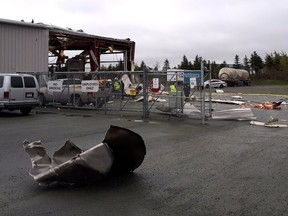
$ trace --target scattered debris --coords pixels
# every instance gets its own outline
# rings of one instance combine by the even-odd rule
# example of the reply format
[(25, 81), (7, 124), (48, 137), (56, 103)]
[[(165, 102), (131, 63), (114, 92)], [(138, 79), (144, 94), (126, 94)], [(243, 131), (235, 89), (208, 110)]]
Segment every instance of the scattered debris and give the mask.
[(99, 144), (85, 151), (76, 146), (72, 141), (68, 140), (64, 145), (64, 146), (54, 153), (52, 159), (48, 156), (45, 149), (40, 141), (31, 142), (27, 141), (22, 142), (25, 150), (30, 156), (32, 163), (32, 168), (29, 173), (39, 185), (48, 185), (54, 182), (75, 183), (89, 183), (94, 182), (108, 175), (121, 174), (130, 172), (139, 167), (142, 163), (146, 154), (146, 149), (144, 141), (140, 135), (127, 129), (115, 126), (110, 126), (102, 143)]
[(212, 119), (217, 120), (249, 120), (256, 119), (256, 118), (253, 113), (251, 109), (252, 108), (234, 108), (236, 109), (231, 109), (216, 111), (212, 113)]
[(165, 103), (161, 103), (155, 108), (163, 112), (170, 112), (171, 110), (169, 106), (169, 103), (167, 102), (163, 102)]
[(170, 115), (183, 116), (183, 115), (186, 116), (191, 117), (197, 115), (195, 116), (199, 116), (201, 113), (202, 112), (191, 103), (185, 103), (183, 109), (176, 108), (172, 108), (170, 107), (168, 102), (164, 102), (166, 103), (161, 103), (155, 108), (161, 111)]
[[(164, 99), (157, 97), (152, 97), (150, 94), (148, 97), (148, 102), (156, 101), (157, 102), (166, 102), (166, 99)], [(144, 96), (143, 96), (139, 97), (140, 98), (133, 100), (136, 102), (142, 102), (144, 100)]]
[(270, 120), (266, 122), (254, 121), (250, 121), (250, 125), (257, 126), (262, 126), (276, 128), (282, 128), (286, 127), (284, 128), (288, 127), (288, 125), (287, 124), (283, 124), (275, 123), (279, 121), (278, 119), (270, 119)]
[(211, 102), (218, 103), (230, 104), (239, 105), (243, 105), (246, 103), (243, 101), (229, 100), (215, 99), (211, 99)]
[(215, 89), (215, 92), (218, 93), (224, 93), (223, 89)]
[(283, 101), (275, 102), (271, 102), (273, 103), (266, 101), (260, 104), (257, 104), (253, 107), (255, 108), (270, 109), (281, 109), (281, 108), (280, 104), (281, 105)]
[[(236, 95), (231, 97), (231, 100), (223, 99), (211, 99), (211, 102), (216, 103), (231, 104), (245, 106), (247, 107), (248, 106), (252, 108), (272, 109), (281, 109), (281, 104), (285, 104), (285, 102), (283, 100), (275, 102), (271, 102), (267, 101), (263, 102), (264, 103), (254, 104), (246, 105), (246, 103), (243, 99), (242, 96), (238, 96)], [(210, 101), (206, 99), (205, 101), (207, 102)]]
[(190, 116), (200, 115), (201, 113), (202, 112), (191, 103), (185, 103), (183, 110), (183, 113), (184, 115), (189, 117)]
[(243, 100), (243, 97), (238, 95), (234, 95), (236, 96), (232, 96), (231, 99), (234, 100)]

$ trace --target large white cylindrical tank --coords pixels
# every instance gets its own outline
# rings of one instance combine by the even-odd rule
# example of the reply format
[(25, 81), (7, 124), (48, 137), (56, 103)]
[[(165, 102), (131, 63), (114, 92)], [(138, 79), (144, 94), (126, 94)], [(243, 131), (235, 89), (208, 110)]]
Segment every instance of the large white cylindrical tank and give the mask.
[(248, 71), (241, 69), (237, 69), (237, 72), (240, 80), (248, 80), (249, 79), (249, 75)]
[(238, 74), (235, 69), (231, 68), (223, 67), (225, 68), (220, 69), (219, 73), (218, 75), (219, 79), (224, 80), (233, 80), (237, 79), (238, 75)]
[(249, 79), (249, 75), (248, 71), (241, 69), (237, 69), (225, 67), (221, 69), (220, 70), (218, 74), (218, 78), (225, 81), (226, 80), (247, 80)]

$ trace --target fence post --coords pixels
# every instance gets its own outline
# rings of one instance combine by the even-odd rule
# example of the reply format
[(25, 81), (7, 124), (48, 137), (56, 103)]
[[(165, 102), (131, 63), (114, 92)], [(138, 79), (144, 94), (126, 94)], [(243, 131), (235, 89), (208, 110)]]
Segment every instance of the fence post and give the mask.
[(149, 117), (148, 102), (148, 73), (149, 71), (146, 67), (143, 72), (143, 118), (147, 118)]
[[(209, 117), (213, 116), (212, 115), (212, 101), (211, 100), (212, 96), (211, 87), (209, 89)], [(209, 78), (210, 82), (212, 78), (211, 74), (212, 72), (212, 65), (209, 60), (209, 66), (210, 64), (209, 71)], [(205, 86), (204, 87), (205, 89)]]
[(204, 64), (202, 60), (201, 65), (201, 85), (200, 87), (201, 91), (200, 89), (201, 93), (201, 120), (202, 124), (205, 124), (205, 99), (204, 84)]

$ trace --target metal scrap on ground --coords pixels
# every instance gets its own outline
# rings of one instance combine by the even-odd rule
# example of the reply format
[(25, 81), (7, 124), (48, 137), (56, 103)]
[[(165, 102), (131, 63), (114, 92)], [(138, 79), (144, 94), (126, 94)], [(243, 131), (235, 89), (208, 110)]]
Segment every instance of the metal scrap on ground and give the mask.
[(146, 149), (144, 141), (140, 135), (130, 130), (112, 125), (107, 132), (103, 142), (85, 151), (76, 146), (71, 140), (66, 141), (64, 146), (54, 153), (52, 159), (48, 156), (44, 147), (43, 146), (41, 141), (30, 142), (28, 141), (24, 141), (23, 146), (25, 150), (30, 156), (32, 163), (32, 168), (29, 173), (39, 185), (48, 185), (54, 182), (77, 183), (89, 183), (94, 182), (108, 175), (111, 175), (127, 173), (133, 171), (141, 165), (146, 154)]

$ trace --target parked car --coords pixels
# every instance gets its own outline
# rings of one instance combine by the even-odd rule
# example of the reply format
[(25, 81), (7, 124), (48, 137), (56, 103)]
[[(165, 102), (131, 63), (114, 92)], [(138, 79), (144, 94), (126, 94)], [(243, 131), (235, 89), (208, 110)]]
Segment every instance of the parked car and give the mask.
[(59, 81), (61, 84), (61, 91), (59, 92), (52, 92), (48, 90), (48, 86), (42, 87), (40, 89), (40, 93), (39, 98), (40, 102), (40, 106), (44, 106), (52, 102), (53, 103), (59, 103), (63, 105), (72, 104), (76, 106), (80, 107), (86, 104), (91, 104), (91, 103), (98, 108), (101, 108), (109, 99), (109, 89), (105, 88), (101, 86), (100, 87), (98, 92), (82, 92), (81, 86), (81, 82), (83, 82), (79, 79), (71, 79), (65, 78), (63, 79), (53, 80), (55, 81)]
[(5, 109), (12, 111), (15, 110), (20, 110), (23, 115), (28, 115), (33, 108), (39, 106), (39, 85), (37, 80), (35, 76), (27, 74), (8, 74), (2, 73), (0, 76), (0, 110)]
[(217, 79), (210, 79), (212, 80), (208, 80), (204, 82), (204, 87), (207, 88), (211, 87), (212, 88), (220, 88), (227, 87), (227, 83), (224, 81)]

